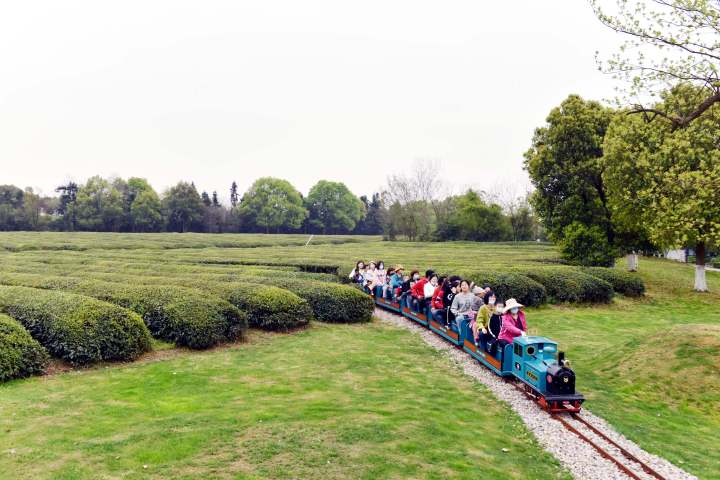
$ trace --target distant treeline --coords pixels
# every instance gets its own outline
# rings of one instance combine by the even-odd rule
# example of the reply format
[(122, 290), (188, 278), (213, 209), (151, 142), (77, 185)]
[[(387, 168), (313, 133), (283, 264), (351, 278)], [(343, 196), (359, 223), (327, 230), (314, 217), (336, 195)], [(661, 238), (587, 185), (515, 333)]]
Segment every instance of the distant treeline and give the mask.
[[(159, 195), (145, 179), (134, 177), (127, 180), (119, 178), (105, 179), (95, 175), (80, 185), (72, 182), (56, 187), (57, 196), (39, 196), (30, 187), (24, 190), (12, 185), (0, 185), (0, 230), (137, 232), (282, 233), (358, 234), (383, 235), (388, 239), (501, 241), (506, 240), (529, 240), (538, 237), (537, 225), (527, 203), (503, 207), (484, 198), (483, 194), (470, 190), (460, 196), (448, 196), (440, 200), (409, 194), (409, 185), (401, 185), (403, 178), (392, 177), (387, 187), (397, 190), (373, 194), (370, 198), (353, 194), (343, 183), (320, 180), (305, 197), (286, 180), (269, 177), (259, 178), (241, 197), (235, 182), (229, 188), (230, 205), (224, 205), (219, 200), (217, 192), (199, 192), (194, 183), (180, 182)], [(397, 195), (398, 189), (405, 189), (405, 199)]]

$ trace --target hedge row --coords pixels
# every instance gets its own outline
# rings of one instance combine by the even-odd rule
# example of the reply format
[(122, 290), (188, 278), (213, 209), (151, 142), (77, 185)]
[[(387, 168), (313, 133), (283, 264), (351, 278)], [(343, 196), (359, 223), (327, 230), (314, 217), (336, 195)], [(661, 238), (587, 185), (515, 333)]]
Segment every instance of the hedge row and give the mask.
[(306, 301), (290, 291), (272, 286), (248, 283), (215, 283), (205, 285), (204, 287), (226, 299), (238, 308), (247, 312), (249, 325), (252, 327), (276, 331), (285, 331), (307, 325), (313, 316), (312, 310)]
[(242, 336), (247, 328), (247, 315), (228, 302), (217, 297), (177, 286), (152, 286), (129, 283), (118, 283), (62, 277), (45, 277), (37, 275), (3, 274), (0, 278), (0, 283), (67, 291), (88, 296), (111, 303), (133, 311), (141, 316), (154, 337), (179, 345), (195, 349), (209, 348), (225, 340), (234, 340)]
[(150, 349), (150, 336), (147, 328), (140, 317), (135, 313), (115, 305), (84, 296), (62, 292), (24, 287), (0, 286), (0, 311), (8, 314), (17, 320), (53, 355), (64, 359), (76, 365), (86, 364), (103, 360), (108, 361), (132, 360)]
[(541, 284), (527, 276), (511, 272), (473, 271), (459, 272), (460, 277), (469, 279), (479, 285), (489, 284), (499, 299), (505, 301), (510, 298), (514, 298), (524, 305), (529, 306), (539, 306), (547, 301), (547, 296), (545, 287)]
[(607, 303), (611, 301), (613, 294), (613, 289), (610, 283), (597, 277), (590, 275), (571, 267), (538, 267), (532, 268), (518, 269), (519, 273), (526, 275), (544, 286), (548, 296), (552, 301), (574, 303), (578, 302), (591, 303)]
[(620, 293), (629, 297), (638, 297), (644, 295), (645, 289), (644, 283), (640, 277), (629, 272), (625, 272), (609, 268), (597, 267), (589, 267), (582, 270), (593, 276), (600, 278), (611, 284), (615, 292)]
[(24, 327), (15, 320), (5, 315), (0, 314), (0, 383), (15, 378), (22, 378), (42, 373), (48, 364), (49, 356), (47, 352), (27, 331)]
[(323, 322), (334, 323), (357, 323), (370, 321), (374, 310), (374, 303), (370, 296), (359, 290), (346, 285), (342, 285), (324, 282), (302, 281), (283, 279), (265, 279), (263, 283), (271, 282), (293, 292), (308, 302), (312, 309), (316, 319)]

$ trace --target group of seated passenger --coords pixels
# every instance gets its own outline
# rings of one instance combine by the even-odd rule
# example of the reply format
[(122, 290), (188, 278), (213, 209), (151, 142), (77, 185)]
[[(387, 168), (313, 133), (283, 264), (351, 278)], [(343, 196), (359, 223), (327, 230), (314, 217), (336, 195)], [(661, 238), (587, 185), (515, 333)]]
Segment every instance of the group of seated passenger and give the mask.
[(512, 342), (515, 337), (527, 335), (527, 326), (523, 306), (512, 297), (504, 303), (495, 294), (489, 284), (479, 286), (468, 280), (455, 276), (440, 276), (432, 270), (427, 270), (422, 278), (418, 270), (412, 270), (408, 276), (401, 264), (385, 270), (384, 261), (376, 261), (370, 261), (367, 265), (362, 261), (357, 262), (356, 266), (349, 275), (350, 280), (359, 285), (369, 294), (397, 303), (418, 313), (429, 314), (435, 322), (444, 324), (446, 328), (462, 332), (463, 325), (467, 324), (471, 328), (474, 343), (489, 352), (493, 352), (499, 347)]

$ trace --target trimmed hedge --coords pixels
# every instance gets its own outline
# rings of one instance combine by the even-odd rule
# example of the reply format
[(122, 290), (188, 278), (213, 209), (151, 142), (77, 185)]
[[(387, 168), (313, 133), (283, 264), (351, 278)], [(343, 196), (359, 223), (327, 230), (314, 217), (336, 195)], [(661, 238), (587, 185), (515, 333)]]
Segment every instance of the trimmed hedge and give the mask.
[(118, 283), (62, 277), (45, 277), (38, 275), (2, 274), (0, 278), (0, 283), (36, 287), (46, 289), (69, 291), (112, 303), (135, 312), (141, 316), (154, 337), (179, 345), (195, 349), (203, 349), (211, 347), (225, 340), (235, 340), (242, 337), (247, 327), (247, 315), (225, 300), (193, 290), (176, 286), (154, 285), (135, 285), (131, 283)]
[(356, 288), (349, 286), (324, 282), (302, 281), (275, 278), (277, 279), (268, 279), (262, 283), (272, 283), (291, 291), (307, 301), (311, 307), (317, 320), (330, 323), (357, 323), (370, 321), (374, 310), (374, 302), (370, 296)]
[(604, 280), (611, 284), (615, 292), (617, 292), (629, 297), (638, 297), (644, 295), (645, 289), (644, 283), (640, 277), (633, 273), (616, 270), (611, 268), (595, 267), (590, 267), (583, 270), (587, 273)]
[(285, 331), (307, 325), (312, 318), (313, 314), (308, 302), (288, 290), (272, 286), (248, 283), (215, 283), (204, 287), (221, 296), (240, 309), (247, 312), (249, 326), (262, 329), (277, 331)]
[(498, 298), (504, 302), (510, 298), (514, 298), (524, 305), (529, 306), (539, 306), (547, 301), (547, 296), (545, 287), (540, 283), (524, 275), (518, 273), (510, 272), (476, 271), (459, 272), (459, 274), (462, 278), (466, 278), (474, 282), (479, 285), (486, 283), (490, 285)]
[(558, 302), (609, 303), (613, 295), (613, 289), (610, 283), (597, 277), (592, 276), (572, 267), (539, 267), (517, 270), (521, 273), (542, 284), (545, 288), (549, 298)]
[(99, 361), (120, 361), (136, 359), (142, 353), (150, 350), (150, 336), (147, 328), (140, 317), (135, 313), (115, 305), (84, 296), (62, 292), (24, 287), (0, 286), (0, 310), (15, 318), (53, 355), (64, 359), (76, 365), (88, 364)]
[(49, 356), (47, 352), (27, 331), (22, 325), (15, 320), (5, 315), (0, 314), (0, 383), (15, 378), (22, 378), (43, 373), (49, 361)]

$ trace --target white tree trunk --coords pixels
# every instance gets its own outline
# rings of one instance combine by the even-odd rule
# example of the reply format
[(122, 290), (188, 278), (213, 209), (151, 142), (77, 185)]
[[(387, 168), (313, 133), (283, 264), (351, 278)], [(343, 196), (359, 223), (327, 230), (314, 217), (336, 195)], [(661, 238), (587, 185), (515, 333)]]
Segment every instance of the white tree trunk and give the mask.
[(627, 259), (628, 271), (633, 272), (637, 272), (639, 265), (639, 259), (638, 254), (633, 252), (627, 255)]
[(708, 290), (706, 279), (705, 269), (705, 265), (695, 264), (695, 285), (694, 287), (695, 291), (703, 292), (707, 292)]

